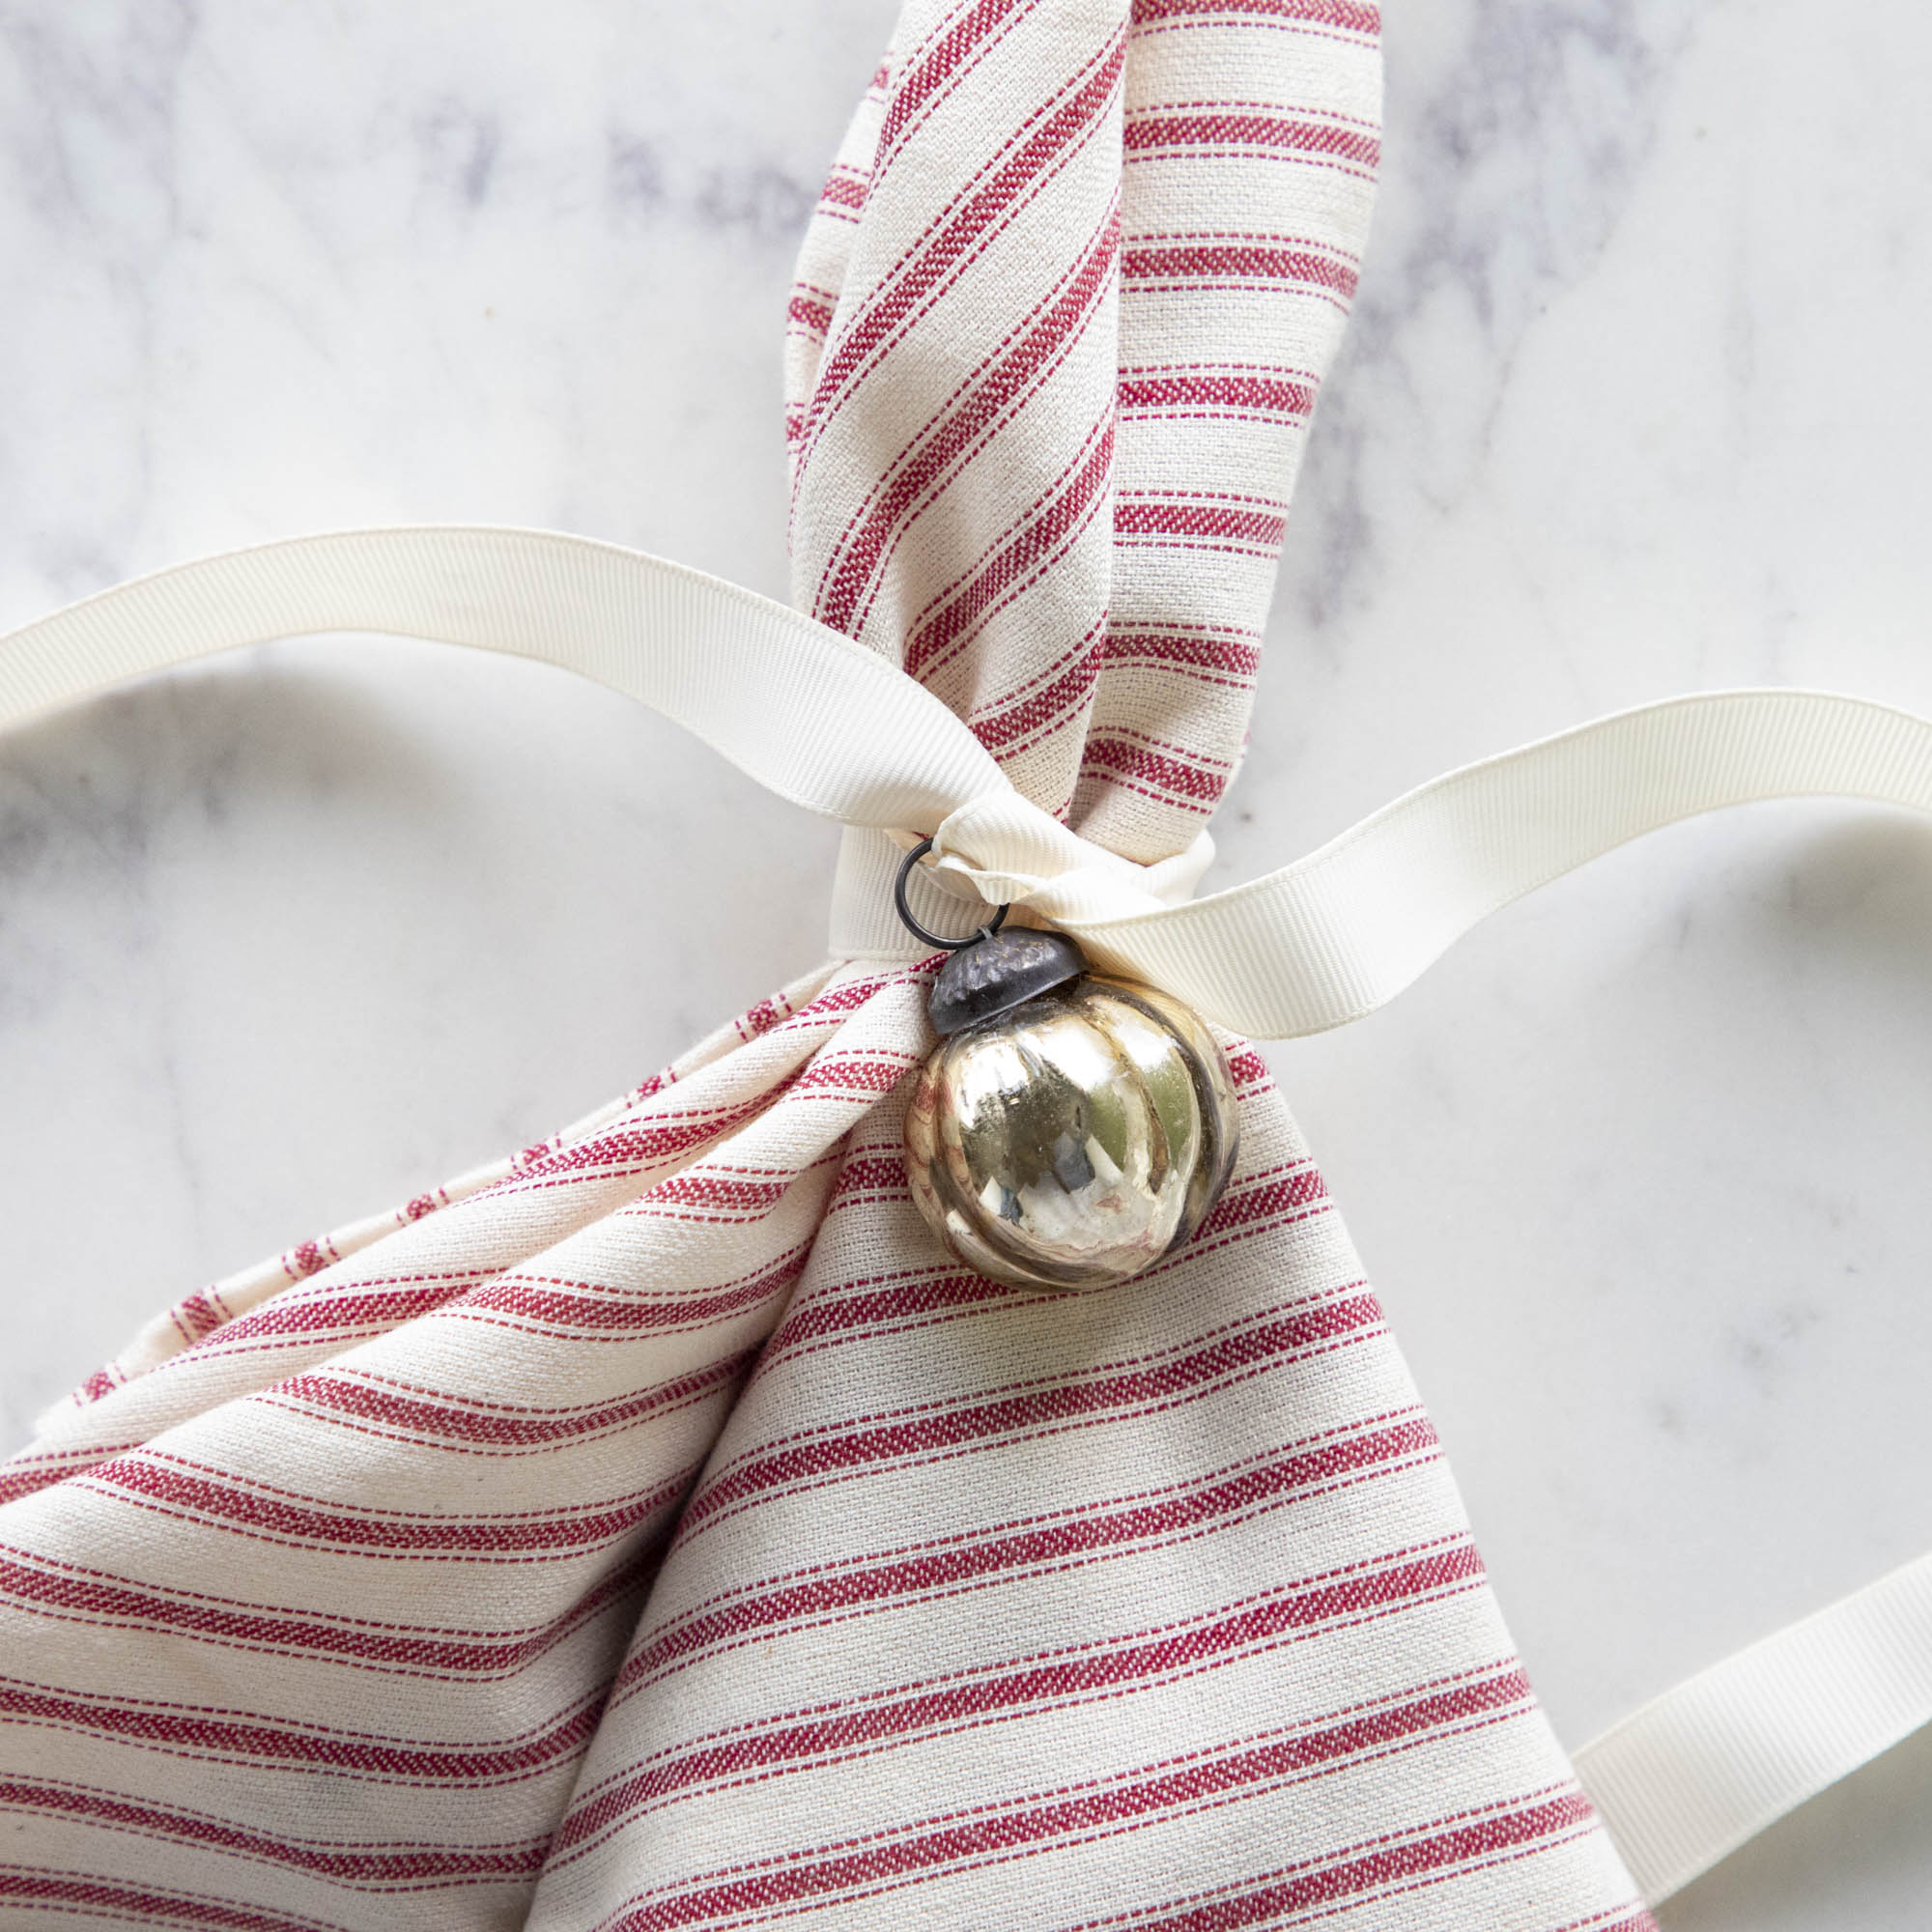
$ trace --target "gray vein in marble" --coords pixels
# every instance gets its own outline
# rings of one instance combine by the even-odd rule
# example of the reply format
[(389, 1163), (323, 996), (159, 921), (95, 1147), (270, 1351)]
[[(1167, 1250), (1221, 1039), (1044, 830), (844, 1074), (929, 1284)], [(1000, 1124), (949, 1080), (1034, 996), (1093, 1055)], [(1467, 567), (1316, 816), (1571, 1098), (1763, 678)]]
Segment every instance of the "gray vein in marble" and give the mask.
[[(1380, 524), (1393, 515), (1447, 516), (1479, 481), (1520, 346), (1553, 298), (1584, 279), (1614, 234), (1655, 138), (1655, 94), (1690, 29), (1690, 9), (1605, 0), (1526, 8), (1518, 0), (1443, 9), (1405, 60), (1401, 39), (1389, 67), (1390, 117), (1406, 138), (1389, 145), (1366, 273), (1343, 355), (1324, 390), (1317, 435), (1294, 508), (1295, 538), (1285, 591), (1315, 637), (1342, 600), (1371, 594)], [(1456, 382), (1447, 384), (1439, 355), (1444, 328), (1461, 337)]]

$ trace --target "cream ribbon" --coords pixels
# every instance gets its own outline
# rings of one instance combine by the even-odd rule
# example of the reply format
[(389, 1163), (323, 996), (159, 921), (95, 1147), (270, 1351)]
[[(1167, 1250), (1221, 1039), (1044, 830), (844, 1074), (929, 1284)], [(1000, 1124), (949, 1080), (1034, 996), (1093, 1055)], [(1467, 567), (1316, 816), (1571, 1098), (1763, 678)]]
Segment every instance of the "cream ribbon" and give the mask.
[[(534, 657), (612, 686), (674, 719), (781, 797), (851, 827), (835, 895), (834, 955), (919, 956), (892, 920), (889, 885), (901, 849), (931, 834), (936, 863), (918, 907), (1011, 902), (1076, 936), (1094, 965), (1164, 987), (1226, 1028), (1269, 1039), (1308, 1035), (1360, 1017), (1390, 1000), (1487, 914), (1619, 843), (1687, 816), (1760, 799), (1831, 794), (1932, 810), (1932, 723), (1884, 706), (1828, 694), (1769, 690), (1699, 694), (1628, 711), (1461, 769), (1411, 791), (1302, 859), (1247, 884), (1194, 900), (1189, 895), (1213, 850), (1205, 835), (1178, 858), (1142, 867), (1082, 838), (1016, 792), (963, 722), (880, 656), (783, 606), (697, 572), (609, 544), (536, 530), (432, 527), (350, 531), (284, 541), (190, 563), (108, 590), (0, 639), (0, 724), (16, 722), (144, 672), (254, 641), (330, 630), (404, 635)], [(1662, 1899), (1797, 1804), (1932, 1719), (1932, 1556), (1680, 1685), (1575, 1756), (1578, 1772), (1648, 1899)], [(954, 908), (955, 930), (984, 916)]]

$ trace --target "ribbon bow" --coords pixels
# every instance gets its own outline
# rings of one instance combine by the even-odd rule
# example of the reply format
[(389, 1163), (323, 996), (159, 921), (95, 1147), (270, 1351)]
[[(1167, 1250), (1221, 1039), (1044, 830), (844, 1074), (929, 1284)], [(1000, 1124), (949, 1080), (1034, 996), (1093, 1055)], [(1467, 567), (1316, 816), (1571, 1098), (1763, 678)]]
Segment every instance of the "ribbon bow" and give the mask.
[(1079, 837), (1017, 791), (964, 722), (913, 678), (841, 634), (756, 593), (663, 559), (571, 535), (480, 526), (350, 531), (287, 540), (175, 567), (99, 594), (0, 639), (0, 725), (130, 676), (244, 643), (310, 631), (368, 631), (459, 643), (549, 661), (634, 696), (686, 727), (776, 794), (850, 827), (834, 896), (834, 956), (917, 956), (892, 913), (891, 877), (902, 850), (923, 836), (934, 838), (930, 909), (946, 894), (1009, 904), (1074, 935), (1096, 967), (1163, 987), (1224, 1027), (1266, 1039), (1304, 1036), (1359, 1018), (1393, 998), (1484, 916), (1642, 832), (1722, 807), (1776, 797), (1835, 794), (1932, 810), (1932, 723), (1890, 707), (1822, 692), (1749, 690), (1693, 695), (1630, 710), (1454, 771), (1404, 795), (1305, 857), (1239, 887), (1189, 897), (1213, 850), (1205, 833), (1180, 856), (1142, 867)]

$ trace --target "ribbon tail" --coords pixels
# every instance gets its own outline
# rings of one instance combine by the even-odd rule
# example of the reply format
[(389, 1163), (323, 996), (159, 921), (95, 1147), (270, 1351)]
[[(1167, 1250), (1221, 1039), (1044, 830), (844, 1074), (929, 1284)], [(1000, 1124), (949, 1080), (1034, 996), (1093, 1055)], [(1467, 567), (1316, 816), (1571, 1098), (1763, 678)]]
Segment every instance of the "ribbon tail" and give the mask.
[(148, 672), (268, 639), (324, 632), (375, 632), (504, 652), (552, 663), (637, 698), (688, 729), (782, 799), (851, 825), (929, 829), (971, 798), (1010, 789), (998, 765), (947, 705), (878, 654), (779, 603), (693, 569), (619, 546), (545, 530), (475, 526), (351, 529), (289, 539), (181, 564), (94, 595), (0, 639), (0, 727)]
[(1717, 809), (1777, 798), (1831, 795), (1932, 810), (1932, 722), (1853, 696), (1791, 690), (1742, 690), (1690, 696), (1626, 711), (1450, 773), (1401, 797), (1305, 858), (1261, 878), (1180, 906), (1113, 918), (1064, 920), (1095, 965), (1162, 986), (1214, 1021), (1254, 1037), (1290, 1038), (1331, 1029), (1366, 1015), (1394, 998), (1482, 919), (1545, 883), (1647, 832)]

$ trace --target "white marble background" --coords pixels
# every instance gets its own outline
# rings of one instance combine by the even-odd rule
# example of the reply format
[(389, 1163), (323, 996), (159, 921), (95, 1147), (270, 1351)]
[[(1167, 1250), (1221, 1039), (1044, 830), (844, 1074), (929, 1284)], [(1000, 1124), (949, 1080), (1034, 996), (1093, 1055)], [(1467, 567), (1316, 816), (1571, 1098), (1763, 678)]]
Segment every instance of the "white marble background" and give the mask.
[[(791, 252), (820, 167), (889, 28), (890, 1), (291, 0), (0, 0), (0, 625), (179, 556), (313, 526), (407, 520), (543, 523), (634, 543), (783, 593), (777, 338)], [(1841, 686), (1931, 711), (1932, 21), (1909, 0), (1415, 0), (1392, 13), (1387, 183), (1351, 346), (1324, 402), (1294, 520), (1249, 764), (1225, 817), (1223, 881), (1278, 863), (1436, 770), (1608, 709), (1690, 687), (1763, 680)], [(1924, 1395), (1932, 1348), (1932, 831), (1894, 814), (1809, 806), (1765, 809), (1663, 834), (1499, 917), (1384, 1015), (1272, 1054), (1435, 1406), (1520, 1642), (1563, 1736), (1577, 1743), (1656, 1689), (1932, 1544)], [(367, 639), (287, 643), (126, 692), (9, 738), (0, 758), (0, 1443), (175, 1293), (563, 1123), (815, 957), (832, 839), (621, 700), (528, 668)], [(1876, 1932), (1932, 1920), (1932, 1740), (1898, 1750), (1673, 1904), (1670, 1932)]]

